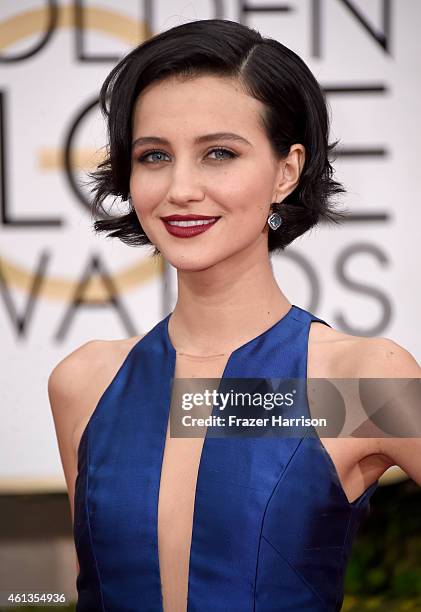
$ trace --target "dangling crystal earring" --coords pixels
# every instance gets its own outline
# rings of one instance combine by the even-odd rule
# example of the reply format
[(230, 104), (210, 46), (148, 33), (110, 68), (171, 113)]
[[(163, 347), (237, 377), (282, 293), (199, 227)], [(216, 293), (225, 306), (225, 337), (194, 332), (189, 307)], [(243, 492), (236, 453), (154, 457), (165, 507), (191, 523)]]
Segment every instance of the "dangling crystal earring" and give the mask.
[(276, 230), (281, 226), (283, 220), (280, 214), (276, 212), (274, 212), (268, 217), (267, 222), (271, 229)]

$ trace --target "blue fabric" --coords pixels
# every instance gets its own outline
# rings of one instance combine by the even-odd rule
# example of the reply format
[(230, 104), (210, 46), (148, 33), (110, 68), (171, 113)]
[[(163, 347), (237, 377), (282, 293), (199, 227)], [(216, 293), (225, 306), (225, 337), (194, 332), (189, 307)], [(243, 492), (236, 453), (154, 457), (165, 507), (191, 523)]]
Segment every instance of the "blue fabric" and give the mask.
[[(300, 437), (205, 438), (197, 479), (188, 583), (188, 612), (327, 612), (340, 610), (343, 599), (343, 579), (353, 540), (358, 528), (370, 509), (370, 497), (378, 485), (377, 480), (353, 503), (348, 502), (333, 462), (317, 436), (305, 435)], [(176, 353), (168, 334), (168, 315), (133, 347), (113, 380), (102, 396), (83, 433), (79, 448), (75, 500), (74, 538), (81, 571), (77, 578), (78, 612), (162, 612), (157, 533), (157, 516), (160, 475), (169, 412)], [(308, 339), (311, 321), (326, 322), (294, 304), (287, 314), (272, 327), (234, 351), (229, 358), (222, 378), (307, 378)]]

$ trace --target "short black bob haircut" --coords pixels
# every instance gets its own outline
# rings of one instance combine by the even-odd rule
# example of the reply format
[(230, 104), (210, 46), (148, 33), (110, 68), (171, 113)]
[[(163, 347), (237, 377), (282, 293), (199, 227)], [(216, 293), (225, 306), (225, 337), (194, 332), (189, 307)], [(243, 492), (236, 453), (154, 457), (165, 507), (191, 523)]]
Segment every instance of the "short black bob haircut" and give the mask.
[[(333, 195), (346, 192), (342, 184), (331, 179), (334, 171), (327, 156), (339, 141), (329, 144), (329, 118), (324, 94), (309, 68), (297, 54), (276, 40), (262, 37), (258, 31), (234, 21), (219, 19), (209, 19), (184, 23), (153, 36), (135, 48), (116, 65), (107, 77), (100, 91), (100, 109), (107, 119), (108, 129), (107, 156), (90, 175), (93, 183), (91, 213), (96, 220), (93, 226), (95, 232), (110, 232), (108, 237), (116, 237), (125, 243), (134, 246), (153, 244), (146, 235), (131, 204), (128, 214), (115, 217), (105, 211), (103, 204), (106, 196), (115, 196), (128, 201), (131, 167), (132, 113), (137, 97), (148, 84), (174, 76), (185, 79), (206, 75), (236, 78), (244, 91), (264, 104), (262, 123), (276, 158), (282, 160), (295, 142), (305, 146), (305, 161), (297, 187), (277, 206), (272, 204), (272, 209), (281, 213), (283, 222), (277, 231), (268, 228), (268, 252), (282, 250), (294, 240), (321, 221), (340, 223), (348, 216), (348, 212), (333, 208), (331, 201)], [(152, 255), (160, 255), (156, 245)]]

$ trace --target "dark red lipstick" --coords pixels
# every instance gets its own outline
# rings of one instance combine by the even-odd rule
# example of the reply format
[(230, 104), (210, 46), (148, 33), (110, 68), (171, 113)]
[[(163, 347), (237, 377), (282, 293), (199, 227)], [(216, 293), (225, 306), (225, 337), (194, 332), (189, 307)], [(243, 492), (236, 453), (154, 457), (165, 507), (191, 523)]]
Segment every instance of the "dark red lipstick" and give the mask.
[(187, 215), (181, 215), (177, 214), (166, 216), (161, 218), (167, 230), (170, 234), (178, 237), (187, 238), (195, 236), (208, 230), (221, 218), (217, 216), (197, 215), (193, 214)]

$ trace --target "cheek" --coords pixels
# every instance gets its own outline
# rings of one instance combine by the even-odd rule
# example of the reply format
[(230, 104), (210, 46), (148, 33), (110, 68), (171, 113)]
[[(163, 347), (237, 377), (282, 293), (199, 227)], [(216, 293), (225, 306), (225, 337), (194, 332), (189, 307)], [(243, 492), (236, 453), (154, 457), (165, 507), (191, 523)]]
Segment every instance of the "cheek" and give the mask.
[(255, 206), (263, 206), (267, 203), (271, 196), (271, 190), (273, 187), (273, 171), (261, 164), (249, 162), (243, 166), (239, 172), (231, 173), (224, 185), (224, 189), (229, 186), (233, 198), (237, 201), (242, 201), (246, 206), (253, 202)]
[(266, 178), (262, 173), (258, 174), (254, 171), (253, 173), (245, 173), (240, 177), (236, 177), (236, 180), (230, 183), (230, 189), (226, 182), (218, 186), (217, 191), (214, 190), (215, 196), (215, 200), (225, 203), (228, 210), (233, 214), (237, 215), (241, 218), (250, 219), (257, 223), (264, 218), (269, 210), (273, 178), (269, 177)]
[(143, 175), (141, 180), (133, 174), (130, 180), (130, 191), (134, 208), (138, 216), (146, 219), (160, 203), (165, 196), (161, 186), (156, 181), (152, 181)]
[(132, 196), (132, 204), (141, 225), (144, 226), (147, 222), (148, 217), (151, 209), (151, 203), (149, 199), (142, 196), (143, 195), (136, 194), (136, 192), (131, 192)]

